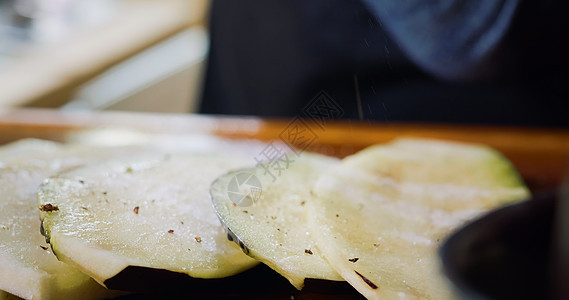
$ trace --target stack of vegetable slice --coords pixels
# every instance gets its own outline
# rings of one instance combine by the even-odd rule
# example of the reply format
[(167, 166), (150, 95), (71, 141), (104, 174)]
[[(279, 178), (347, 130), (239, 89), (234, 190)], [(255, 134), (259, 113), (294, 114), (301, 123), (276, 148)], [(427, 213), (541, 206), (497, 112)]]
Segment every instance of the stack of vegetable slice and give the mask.
[[(298, 289), (302, 289), (309, 278), (341, 283), (344, 279), (365, 297), (387, 299), (448, 299), (454, 297), (440, 273), (436, 253), (438, 245), (456, 227), (488, 210), (527, 197), (528, 192), (513, 166), (497, 152), (484, 146), (425, 140), (402, 139), (388, 144), (374, 146), (341, 160), (310, 153), (294, 154), (277, 176), (267, 176), (269, 165), (250, 166), (254, 156), (221, 154), (124, 154), (133, 150), (105, 149), (31, 141), (0, 147), (0, 178), (3, 197), (0, 224), (0, 289), (24, 298), (78, 298), (102, 298), (116, 295), (104, 288), (114, 279), (130, 270), (162, 270), (204, 279), (228, 277), (253, 267), (260, 261), (284, 276)], [(48, 245), (39, 233), (38, 208), (45, 234)], [(36, 195), (37, 187), (45, 179)]]
[(45, 233), (59, 259), (75, 266), (102, 284), (130, 266), (166, 270), (179, 273), (184, 273), (196, 278), (219, 278), (234, 275), (254, 266), (258, 262), (243, 254), (239, 248), (226, 241), (226, 235), (218, 221), (208, 196), (209, 185), (216, 177), (229, 170), (244, 166), (243, 158), (212, 155), (156, 155), (110, 161), (99, 165), (80, 168), (49, 179), (41, 187), (38, 195), (40, 207), (55, 207), (59, 209), (40, 212)]
[(0, 222), (0, 289), (5, 297), (12, 295), (28, 299), (104, 299), (122, 294), (105, 288), (105, 282), (130, 266), (183, 273), (198, 278), (217, 278), (229, 276), (255, 266), (258, 262), (244, 255), (238, 247), (228, 242), (209, 200), (208, 191), (211, 181), (230, 169), (247, 165), (250, 158), (245, 156), (190, 154), (186, 155), (150, 154), (147, 148), (124, 147), (120, 148), (101, 148), (33, 140), (24, 140), (0, 148), (0, 187), (2, 208)]
[[(224, 223), (241, 244), (248, 249), (249, 254), (267, 264), (287, 278), (298, 288), (302, 287), (302, 280), (306, 278), (337, 280), (337, 276), (322, 265), (323, 257), (330, 267), (366, 297), (382, 299), (448, 299), (453, 297), (440, 272), (436, 252), (437, 247), (453, 229), (480, 214), (498, 206), (528, 197), (528, 192), (513, 166), (496, 151), (483, 146), (423, 140), (402, 139), (388, 144), (371, 147), (339, 162), (319, 163), (325, 159), (304, 153), (286, 173), (274, 181), (262, 176), (264, 167), (230, 173), (217, 180), (212, 187), (213, 203)], [(241, 172), (250, 172), (261, 179), (263, 192), (261, 197), (249, 207), (232, 206), (227, 190), (230, 180)]]
[[(316, 241), (310, 234), (306, 212), (307, 205), (311, 200), (311, 190), (319, 175), (326, 171), (331, 165), (337, 164), (339, 160), (319, 155), (306, 153), (296, 159), (278, 178), (270, 176), (262, 165), (255, 168), (242, 169), (231, 172), (217, 179), (211, 187), (211, 193), (214, 206), (231, 235), (240, 245), (244, 245), (248, 254), (269, 266), (284, 276), (299, 290), (304, 286), (304, 280), (308, 278), (338, 281), (343, 280), (326, 262), (319, 251)], [(257, 178), (261, 197), (248, 202), (252, 205), (237, 205), (230, 198), (232, 191), (232, 181), (236, 181), (244, 187), (253, 178)], [(240, 175), (245, 175), (240, 183)], [(245, 192), (243, 196), (247, 196), (250, 192)]]
[(23, 140), (0, 148), (0, 289), (16, 296), (29, 299), (50, 299), (105, 298), (118, 294), (103, 288), (88, 276), (73, 267), (61, 262), (51, 253), (51, 249), (40, 232), (40, 221), (38, 215), (36, 195), (37, 188), (46, 177), (54, 175), (61, 171), (87, 163), (105, 160), (115, 156), (124, 154), (127, 149), (97, 149), (78, 146), (65, 146), (51, 142), (36, 140)]

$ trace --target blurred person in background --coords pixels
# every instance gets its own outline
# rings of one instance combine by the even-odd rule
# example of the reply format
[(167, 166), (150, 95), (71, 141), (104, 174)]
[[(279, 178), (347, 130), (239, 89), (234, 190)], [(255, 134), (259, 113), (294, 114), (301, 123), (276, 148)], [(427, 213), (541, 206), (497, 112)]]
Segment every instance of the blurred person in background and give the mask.
[(201, 106), (201, 113), (255, 115), (271, 117), (291, 117), (299, 114), (321, 90), (342, 108), (344, 118), (366, 120), (557, 126), (569, 126), (569, 48), (566, 39), (569, 30), (568, 1), (479, 0), (475, 1), (447, 0), (354, 0), (249, 0), (235, 1), (213, 0), (211, 8), (210, 31), (211, 45)]

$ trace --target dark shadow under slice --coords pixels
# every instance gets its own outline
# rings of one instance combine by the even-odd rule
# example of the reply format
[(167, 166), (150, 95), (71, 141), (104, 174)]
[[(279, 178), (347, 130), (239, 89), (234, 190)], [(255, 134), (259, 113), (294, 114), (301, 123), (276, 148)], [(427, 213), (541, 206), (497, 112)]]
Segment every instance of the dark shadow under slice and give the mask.
[(122, 300), (137, 299), (152, 299), (176, 297), (184, 297), (188, 298), (196, 296), (219, 299), (240, 299), (244, 298), (251, 299), (364, 299), (361, 295), (346, 282), (342, 281), (332, 281), (317, 279), (306, 279), (303, 291), (298, 291), (283, 277), (265, 265), (260, 265), (252, 269), (237, 275), (225, 278), (215, 279), (207, 279), (193, 278), (185, 274), (164, 270), (133, 266), (129, 266), (116, 276), (105, 281), (107, 288), (131, 291), (135, 293), (117, 298)]

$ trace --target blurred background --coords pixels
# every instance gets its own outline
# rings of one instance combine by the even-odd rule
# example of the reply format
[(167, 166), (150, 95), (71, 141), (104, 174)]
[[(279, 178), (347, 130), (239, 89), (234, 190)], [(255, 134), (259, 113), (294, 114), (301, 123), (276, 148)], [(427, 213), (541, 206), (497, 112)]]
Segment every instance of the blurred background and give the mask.
[(115, 110), (292, 117), (300, 114), (322, 94), (340, 113), (338, 117), (381, 122), (426, 122), (568, 127), (569, 121), (569, 49), (564, 40), (568, 29), (567, 2), (549, 0), (540, 2), (516, 0), (490, 1), (408, 1), (405, 5), (396, 1), (374, 0), (344, 1), (334, 0), (292, 1), (156, 0), (0, 0), (0, 107), (48, 107), (69, 110)]
[(196, 111), (208, 43), (206, 24), (207, 1), (184, 0), (0, 0), (0, 107), (55, 107), (63, 109), (100, 110), (123, 110), (188, 113)]

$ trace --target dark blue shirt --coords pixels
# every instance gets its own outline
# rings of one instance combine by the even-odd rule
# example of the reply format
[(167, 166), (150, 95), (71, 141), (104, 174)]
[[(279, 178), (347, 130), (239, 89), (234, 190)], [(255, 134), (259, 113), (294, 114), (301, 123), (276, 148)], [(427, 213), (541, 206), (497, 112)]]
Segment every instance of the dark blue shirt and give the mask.
[(475, 1), (443, 0), (309, 0), (244, 0), (240, 1), (214, 0), (211, 9), (211, 48), (202, 100), (201, 113), (238, 114), (285, 117), (298, 116), (313, 97), (324, 91), (345, 111), (344, 117), (382, 121), (400, 121), (569, 126), (569, 48), (564, 41), (568, 31), (567, 1), (479, 0)]

